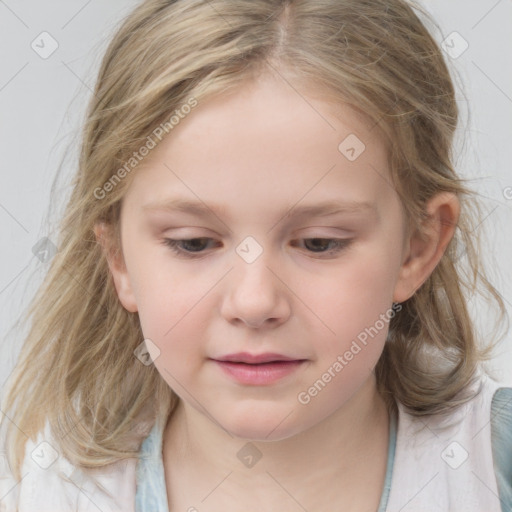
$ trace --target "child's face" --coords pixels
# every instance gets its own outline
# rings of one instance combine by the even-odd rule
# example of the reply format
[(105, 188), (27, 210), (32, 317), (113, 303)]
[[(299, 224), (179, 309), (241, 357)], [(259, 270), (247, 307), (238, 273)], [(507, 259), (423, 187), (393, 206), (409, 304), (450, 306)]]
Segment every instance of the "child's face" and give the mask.
[[(405, 257), (404, 224), (400, 200), (390, 183), (385, 145), (347, 106), (334, 118), (330, 105), (299, 93), (285, 83), (270, 79), (243, 87), (234, 95), (201, 103), (152, 152), (136, 171), (122, 206), (121, 233), (126, 272), (118, 270), (115, 276), (119, 296), (126, 309), (138, 312), (143, 332), (161, 352), (153, 362), (164, 379), (189, 407), (209, 415), (234, 435), (268, 440), (287, 437), (315, 425), (341, 407), (367, 381), (382, 352), (388, 329), (392, 302), (405, 300), (400, 270)], [(216, 360), (241, 351), (253, 354), (275, 353), (304, 362), (286, 366), (282, 376), (269, 372), (273, 379), (262, 374), (262, 366), (249, 368), (248, 380), (228, 374)], [(297, 209), (330, 201), (370, 205), (330, 215), (293, 216)], [(184, 199), (205, 206), (220, 205), (221, 211), (200, 216), (155, 205)], [(198, 258), (176, 255), (163, 239), (209, 239), (180, 244), (183, 251), (200, 253)], [(355, 134), (367, 147), (358, 157), (360, 147), (351, 134)], [(337, 242), (311, 239), (339, 239), (344, 246), (336, 253)]]

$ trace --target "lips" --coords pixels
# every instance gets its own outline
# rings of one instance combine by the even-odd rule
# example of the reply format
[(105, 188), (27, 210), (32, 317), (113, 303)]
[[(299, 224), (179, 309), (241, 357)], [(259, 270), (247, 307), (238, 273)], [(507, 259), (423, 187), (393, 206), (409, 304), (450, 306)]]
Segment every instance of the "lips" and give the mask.
[(223, 362), (243, 363), (250, 364), (261, 364), (273, 362), (290, 361), (302, 361), (305, 359), (290, 357), (280, 354), (276, 353), (272, 353), (252, 354), (245, 352), (241, 352), (215, 358), (215, 360)]
[(306, 360), (294, 358), (274, 353), (252, 354), (244, 352), (242, 353), (232, 354), (213, 360), (223, 373), (240, 384), (256, 386), (270, 385), (292, 374), (305, 364)]

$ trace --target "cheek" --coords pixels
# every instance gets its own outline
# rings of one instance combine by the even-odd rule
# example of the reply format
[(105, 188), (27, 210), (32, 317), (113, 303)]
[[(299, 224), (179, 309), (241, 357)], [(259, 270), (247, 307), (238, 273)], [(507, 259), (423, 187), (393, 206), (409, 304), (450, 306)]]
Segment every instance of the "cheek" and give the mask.
[(161, 279), (152, 285), (148, 282), (146, 287), (142, 289), (138, 299), (139, 315), (142, 330), (145, 336), (153, 340), (162, 349), (175, 346), (178, 348), (184, 346), (188, 340), (188, 347), (194, 342), (190, 338), (192, 331), (199, 329), (197, 318), (198, 291), (194, 292), (194, 286), (190, 283), (185, 287), (179, 283), (175, 282), (171, 285), (166, 285), (165, 280)]
[(320, 417), (342, 405), (354, 395), (370, 376), (381, 355), (385, 345), (390, 320), (397, 313), (391, 309), (391, 297), (395, 271), (389, 256), (381, 251), (377, 257), (357, 258), (340, 270), (309, 296), (308, 304), (313, 311), (317, 312), (323, 323), (317, 322), (315, 341), (316, 360), (314, 375), (300, 384), (300, 391), (297, 397), (299, 403), (305, 405), (311, 415)]
[(166, 248), (153, 240), (137, 244), (132, 241), (128, 240), (126, 244), (126, 260), (130, 276), (130, 282), (137, 306), (142, 329), (145, 337), (152, 339), (160, 343), (165, 339), (171, 338), (179, 323), (193, 307), (202, 291), (196, 280), (183, 271), (183, 267), (174, 263)]
[(135, 279), (140, 324), (145, 338), (149, 338), (159, 349), (159, 353), (153, 363), (171, 387), (176, 387), (175, 377), (178, 383), (188, 373), (197, 369), (204, 349), (204, 334), (207, 330), (207, 315), (211, 313), (211, 307), (205, 310), (205, 306), (208, 302), (208, 294), (214, 283), (209, 282), (207, 277), (201, 279), (184, 273), (170, 272), (169, 264), (166, 271), (164, 266), (153, 265), (154, 270), (146, 269), (143, 279)]
[(149, 300), (145, 302), (139, 310), (140, 323), (145, 338), (149, 338), (159, 350), (157, 357), (152, 357), (155, 367), (170, 386), (178, 392), (180, 391), (180, 382), (186, 382), (189, 374), (194, 374), (199, 371), (203, 346), (201, 328), (194, 313), (194, 308), (190, 313), (186, 313), (194, 306), (186, 307), (189, 301), (185, 298), (174, 296), (171, 307), (170, 301)]
[(325, 322), (326, 332), (333, 331), (344, 338), (355, 336), (363, 329), (372, 325), (387, 311), (390, 306), (397, 272), (391, 256), (382, 251), (369, 251), (365, 254), (355, 253), (336, 269), (321, 278), (315, 275), (315, 282), (304, 286), (302, 294), (307, 297), (306, 304)]

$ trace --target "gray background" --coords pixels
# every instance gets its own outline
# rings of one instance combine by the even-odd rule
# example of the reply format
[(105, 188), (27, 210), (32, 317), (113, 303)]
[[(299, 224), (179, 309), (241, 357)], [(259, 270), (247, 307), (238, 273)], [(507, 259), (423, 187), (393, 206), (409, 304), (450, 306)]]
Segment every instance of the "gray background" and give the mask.
[[(48, 266), (33, 254), (32, 248), (45, 236), (53, 237), (55, 222), (64, 206), (64, 201), (53, 205), (52, 224), (47, 224), (51, 188), (58, 166), (63, 162), (64, 177), (71, 175), (75, 164), (79, 129), (101, 57), (111, 35), (121, 20), (138, 2), (131, 0), (76, 0), (28, 1), (0, 0), (0, 39), (2, 50), (2, 65), (0, 71), (0, 232), (2, 243), (0, 273), (0, 385), (4, 383), (11, 371), (28, 326), (13, 327), (18, 316), (28, 304)], [(462, 121), (458, 137), (457, 169), (485, 199), (486, 217), (478, 229), (486, 235), (491, 279), (506, 302), (509, 314), (512, 310), (512, 287), (511, 276), (512, 246), (510, 238), (512, 218), (512, 72), (510, 52), (512, 48), (512, 2), (508, 0), (436, 0), (422, 3), (434, 16), (441, 30), (432, 34), (440, 42), (446, 39), (451, 56), (447, 54), (458, 90)], [(512, 337), (509, 331), (488, 367), (500, 382), (512, 386)], [(491, 330), (492, 320), (481, 303), (471, 302), (471, 311), (483, 336)], [(30, 46), (39, 44), (39, 53), (51, 48), (49, 36), (39, 36), (47, 31), (59, 46), (54, 53), (44, 59)], [(59, 197), (66, 198), (70, 190), (59, 180)], [(43, 49), (40, 37), (46, 37)]]

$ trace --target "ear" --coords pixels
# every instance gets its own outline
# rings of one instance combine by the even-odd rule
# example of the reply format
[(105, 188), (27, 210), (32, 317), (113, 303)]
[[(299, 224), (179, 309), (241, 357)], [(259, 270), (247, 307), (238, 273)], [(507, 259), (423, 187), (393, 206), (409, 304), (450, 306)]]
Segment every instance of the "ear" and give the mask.
[(115, 241), (111, 226), (103, 222), (100, 222), (94, 225), (94, 232), (97, 240), (101, 245), (108, 263), (109, 268), (113, 278), (118, 297), (124, 308), (130, 312), (134, 312), (138, 311), (130, 280), (124, 261), (121, 249)]
[(426, 204), (427, 219), (423, 222), (421, 232), (416, 231), (407, 240), (404, 258), (394, 292), (393, 302), (403, 302), (413, 296), (416, 291), (430, 276), (441, 259), (455, 232), (460, 213), (460, 204), (456, 195), (448, 192), (442, 192), (432, 197)]

